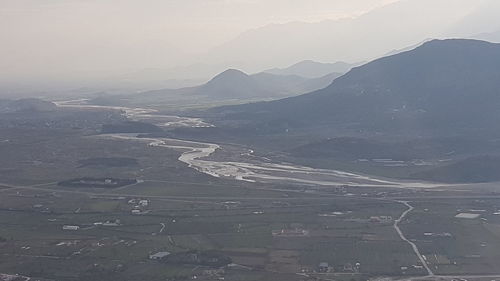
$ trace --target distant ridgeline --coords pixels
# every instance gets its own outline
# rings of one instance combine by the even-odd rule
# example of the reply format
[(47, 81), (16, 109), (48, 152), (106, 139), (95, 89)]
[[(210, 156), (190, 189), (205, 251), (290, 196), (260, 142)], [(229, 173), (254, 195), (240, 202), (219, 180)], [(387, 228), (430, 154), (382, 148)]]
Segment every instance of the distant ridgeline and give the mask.
[(298, 95), (326, 87), (332, 83), (332, 81), (343, 74), (338, 72), (324, 72), (331, 68), (324, 69), (323, 64), (315, 63), (319, 65), (321, 71), (309, 69), (310, 73), (319, 73), (323, 75), (316, 77), (305, 77), (295, 74), (275, 74), (264, 72), (249, 75), (239, 70), (233, 69), (229, 69), (217, 75), (206, 83), (198, 86), (188, 87), (177, 89), (162, 89), (149, 91), (137, 94), (100, 96), (90, 100), (88, 103), (98, 105), (119, 105), (132, 106), (143, 105), (141, 106), (162, 105), (177, 108), (174, 104), (191, 107), (194, 101), (199, 104), (213, 105), (218, 101), (224, 101), (231, 104), (247, 101), (258, 101), (275, 99)]
[(274, 101), (216, 108), (212, 111), (222, 116), (220, 122), (231, 120), (251, 121), (256, 128), (264, 128), (271, 133), (280, 131), (319, 128), (324, 127), (358, 131), (418, 135), (422, 134), (471, 132), (481, 130), (499, 130), (500, 112), (500, 45), (476, 40), (432, 40), (413, 50), (379, 59), (354, 69), (336, 80), (327, 88), (303, 95)]

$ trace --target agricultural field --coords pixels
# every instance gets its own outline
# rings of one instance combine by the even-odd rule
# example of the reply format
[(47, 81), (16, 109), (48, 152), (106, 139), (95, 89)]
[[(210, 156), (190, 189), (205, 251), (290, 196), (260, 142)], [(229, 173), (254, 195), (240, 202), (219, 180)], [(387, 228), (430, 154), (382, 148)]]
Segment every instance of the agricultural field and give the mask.
[[(402, 229), (407, 233), (409, 238), (415, 240), (422, 253), (435, 272), (443, 275), (460, 274), (498, 274), (500, 263), (500, 215), (500, 199), (468, 199), (439, 201), (431, 200), (414, 202), (415, 210), (402, 225)], [(465, 218), (455, 217), (459, 214), (476, 214), (476, 218)]]
[[(193, 250), (202, 251), (215, 250), (228, 257), (238, 266), (233, 270), (249, 271), (249, 276), (257, 274), (263, 276), (271, 272), (286, 275), (315, 271), (318, 263), (325, 261), (335, 267), (335, 271), (344, 272), (360, 277), (366, 274), (390, 274), (399, 264), (416, 263), (416, 259), (406, 245), (399, 240), (391, 225), (369, 222), (370, 215), (375, 211), (380, 214), (397, 216), (402, 207), (396, 204), (359, 202), (341, 199), (302, 198), (262, 199), (244, 199), (237, 202), (220, 199), (186, 199), (150, 198), (140, 214), (134, 214), (130, 211), (135, 208), (133, 201), (142, 197), (92, 197), (85, 194), (28, 190), (24, 191), (7, 190), (2, 193), (0, 216), (2, 227), (0, 231), (2, 255), (1, 271), (57, 280), (71, 280), (77, 276), (120, 278), (130, 276), (143, 279), (146, 273), (161, 277), (148, 276), (149, 280), (162, 280), (166, 277), (192, 276), (197, 274), (196, 266), (172, 264), (149, 260), (148, 256), (156, 252), (180, 253)], [(361, 268), (355, 270), (343, 267), (360, 262)], [(77, 230), (63, 230), (64, 226), (78, 226)], [(372, 259), (366, 253), (371, 251), (377, 254), (377, 259)], [(290, 234), (272, 235), (276, 231), (290, 231)], [(300, 234), (293, 234), (299, 229), (305, 231)]]
[[(143, 142), (109, 137), (84, 130), (61, 128), (52, 129), (0, 128), (3, 138), (8, 139), (0, 144), (0, 273), (26, 276), (41, 280), (211, 280), (223, 278), (227, 280), (365, 280), (382, 276), (397, 278), (427, 275), (426, 269), (410, 244), (399, 235), (395, 227), (400, 217), (399, 226), (406, 237), (417, 245), (435, 275), (499, 274), (500, 224), (500, 201), (492, 184), (475, 189), (464, 186), (454, 189), (438, 188), (434, 189), (354, 186), (328, 186), (294, 183), (240, 181), (199, 172), (177, 159), (187, 149), (152, 146)], [(221, 149), (213, 156), (213, 161), (243, 161), (245, 148), (234, 145), (225, 150)], [(458, 213), (479, 213), (476, 219), (455, 218)], [(156, 260), (155, 254), (166, 256)], [(409, 211), (406, 202), (415, 208)]]

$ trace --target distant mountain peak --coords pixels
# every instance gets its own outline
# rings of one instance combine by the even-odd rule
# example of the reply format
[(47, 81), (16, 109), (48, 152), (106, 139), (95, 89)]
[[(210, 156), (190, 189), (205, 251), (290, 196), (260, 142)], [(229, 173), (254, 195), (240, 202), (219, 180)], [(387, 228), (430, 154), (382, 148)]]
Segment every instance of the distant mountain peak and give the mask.
[(291, 66), (291, 67), (296, 66), (303, 65), (320, 64), (324, 64), (326, 63), (319, 62), (312, 60), (303, 60), (301, 61), (296, 63)]
[(224, 71), (215, 76), (215, 77), (210, 80), (212, 81), (222, 79), (241, 78), (248, 78), (249, 76), (249, 75), (237, 69), (228, 69)]
[(228, 69), (217, 75), (205, 84), (203, 87), (207, 88), (214, 88), (225, 87), (223, 88), (231, 87), (235, 87), (238, 85), (250, 87), (253, 83), (252, 78), (247, 74), (239, 70), (235, 69)]
[(231, 100), (235, 99), (246, 100), (264, 100), (281, 98), (306, 93), (315, 90), (324, 88), (331, 84), (334, 79), (341, 75), (338, 73), (333, 73), (317, 78), (311, 79), (296, 75), (279, 75), (263, 72), (255, 74), (249, 75), (237, 69), (227, 69), (214, 77), (209, 81), (202, 85), (174, 90), (170, 89), (157, 90), (144, 93), (140, 96), (142, 98), (149, 93), (156, 97), (160, 94), (164, 94), (170, 96), (177, 94), (188, 95), (195, 95), (213, 100)]
[(207, 94), (210, 96), (221, 96), (234, 97), (251, 95), (253, 93), (259, 93), (263, 91), (253, 78), (245, 73), (239, 70), (235, 69), (229, 69), (217, 75), (204, 85), (199, 88), (199, 92)]

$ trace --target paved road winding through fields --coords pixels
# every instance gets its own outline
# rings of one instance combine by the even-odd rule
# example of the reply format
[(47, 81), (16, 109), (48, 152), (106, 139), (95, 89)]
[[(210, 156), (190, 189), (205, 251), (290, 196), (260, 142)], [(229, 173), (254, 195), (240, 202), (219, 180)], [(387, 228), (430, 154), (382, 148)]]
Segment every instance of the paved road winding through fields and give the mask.
[(415, 243), (407, 239), (399, 227), (400, 222), (413, 210), (414, 210), (414, 207), (409, 204), (408, 201), (396, 201), (406, 206), (408, 209), (403, 212), (400, 217), (396, 220), (395, 221), (393, 225), (396, 231), (402, 240), (408, 243), (412, 248), (414, 252), (417, 256), (426, 270), (428, 274), (427, 278), (428, 277), (432, 277), (435, 276), (434, 272), (432, 271), (426, 262)]

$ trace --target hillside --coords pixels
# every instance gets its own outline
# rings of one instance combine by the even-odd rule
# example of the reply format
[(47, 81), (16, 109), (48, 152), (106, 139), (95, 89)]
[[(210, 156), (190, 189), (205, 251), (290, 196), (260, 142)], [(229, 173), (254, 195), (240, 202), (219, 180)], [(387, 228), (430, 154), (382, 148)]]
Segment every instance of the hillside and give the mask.
[(476, 183), (500, 181), (500, 157), (498, 156), (481, 155), (479, 156), (471, 157), (443, 167), (440, 167), (412, 174), (409, 178), (424, 179), (435, 181), (453, 183)]
[(207, 83), (203, 85), (193, 89), (193, 95), (205, 96), (213, 98), (253, 98), (258, 97), (267, 98), (281, 96), (281, 97), (286, 96), (295, 91), (294, 87), (300, 87), (299, 85), (307, 80), (305, 78), (297, 76), (281, 76), (264, 73), (249, 75), (234, 69), (229, 69), (218, 75)]
[(273, 100), (298, 95), (327, 87), (335, 79), (342, 75), (338, 73), (330, 73), (324, 76), (316, 78), (307, 78), (296, 75), (278, 75), (263, 72), (251, 75), (235, 69), (229, 69), (216, 76), (206, 83), (198, 86), (178, 89), (163, 89), (144, 92), (136, 94), (122, 95), (106, 95), (97, 97), (90, 101), (91, 104), (98, 105), (113, 105), (142, 106), (161, 105), (165, 108), (172, 106), (177, 108), (190, 105), (194, 103), (211, 105), (219, 103), (226, 104), (231, 104), (252, 101)]
[[(498, 117), (500, 113), (500, 45), (483, 41), (459, 39), (429, 41), (412, 50), (381, 58), (359, 67), (338, 78), (329, 87), (299, 96), (273, 101), (215, 108), (208, 112), (215, 126), (235, 131), (243, 129), (251, 133), (263, 149), (274, 149), (280, 160), (321, 168), (333, 168), (391, 177), (427, 179), (439, 181), (460, 182), (475, 182), (495, 180), (496, 161), (484, 161), (485, 169), (470, 169), (477, 161), (471, 161), (482, 155), (498, 155), (500, 151)], [(278, 150), (265, 143), (271, 140), (280, 144)], [(386, 162), (377, 162), (376, 159), (391, 159)], [(467, 169), (471, 173), (461, 173)]]
[(470, 138), (455, 138), (451, 137), (445, 138), (423, 139), (380, 141), (369, 139), (350, 137), (337, 137), (309, 143), (295, 147), (287, 151), (291, 156), (296, 157), (314, 158), (318, 159), (325, 158), (332, 158), (340, 160), (349, 161), (363, 159), (390, 159), (396, 161), (411, 161), (417, 159), (446, 159), (453, 156), (467, 154), (471, 147), (482, 147), (481, 152), (484, 153), (495, 149), (495, 144)]
[(303, 95), (282, 100), (219, 108), (214, 110), (224, 119), (251, 121), (259, 127), (273, 122), (280, 130), (285, 127), (291, 130), (309, 127), (324, 127), (358, 131), (415, 134), (442, 132), (457, 133), (461, 131), (496, 130), (499, 126), (495, 120), (500, 112), (500, 45), (477, 40), (433, 40), (416, 49), (376, 60), (360, 67), (355, 68), (345, 75), (337, 79), (327, 88)]
[(341, 75), (332, 72), (325, 77), (325, 76), (319, 78), (311, 79), (295, 75), (279, 75), (261, 72), (256, 74), (250, 75), (235, 69), (229, 69), (219, 74), (205, 84), (195, 87), (186, 88), (175, 90), (160, 90), (143, 93), (142, 95), (156, 94), (156, 95), (164, 93), (169, 94), (173, 94), (177, 93), (182, 94), (201, 97), (205, 97), (213, 99), (238, 99), (261, 98), (267, 99), (285, 97), (305, 93), (312, 89), (320, 89), (326, 87), (336, 78)]
[(304, 22), (296, 21), (280, 24), (273, 24), (249, 30), (210, 51), (205, 57), (207, 62), (233, 61), (242, 62), (242, 67), (246, 65), (252, 66), (251, 70), (267, 68), (277, 65), (288, 65), (298, 60), (311, 59), (317, 61), (349, 61), (353, 62), (371, 60), (389, 52), (394, 49), (401, 49), (415, 44), (427, 38), (440, 38), (447, 30), (474, 10), (477, 5), (477, 1), (463, 0), (401, 0), (370, 11), (358, 17), (327, 20), (315, 22)]

